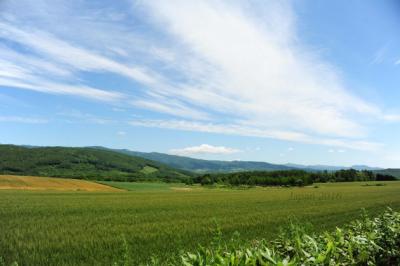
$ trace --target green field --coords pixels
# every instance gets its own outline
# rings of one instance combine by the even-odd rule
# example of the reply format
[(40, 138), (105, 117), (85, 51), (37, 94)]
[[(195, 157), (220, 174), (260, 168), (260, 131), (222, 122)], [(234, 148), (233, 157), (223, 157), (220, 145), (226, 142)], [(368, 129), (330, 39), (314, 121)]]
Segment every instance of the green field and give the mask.
[(287, 223), (288, 219), (295, 216), (300, 222), (309, 222), (314, 224), (316, 230), (330, 230), (359, 216), (361, 208), (365, 208), (373, 215), (383, 211), (385, 206), (391, 206), (396, 210), (400, 210), (400, 182), (386, 182), (384, 186), (377, 186), (373, 183), (367, 187), (365, 182), (357, 183), (348, 183), (318, 184), (318, 187), (290, 188), (256, 188), (244, 190), (217, 189), (177, 187), (171, 184), (169, 190), (162, 186), (158, 190), (147, 184), (131, 191), (113, 192), (74, 192), (18, 191), (8, 190), (0, 191), (0, 256), (4, 257), (6, 263), (17, 261), (22, 265), (109, 265), (122, 259), (124, 252), (124, 238), (133, 262), (144, 262), (152, 256), (168, 257), (182, 250), (193, 250), (200, 244), (210, 243), (212, 236), (210, 231), (214, 226), (214, 219), (218, 222), (227, 239), (237, 230), (245, 242), (262, 238), (271, 239), (276, 235), (279, 227)]
[(157, 172), (158, 170), (157, 168), (149, 166), (145, 166), (145, 168), (144, 166), (142, 170), (139, 171), (142, 172), (144, 174), (151, 174)]
[[(185, 186), (184, 184), (180, 183), (171, 183), (151, 182), (153, 183), (147, 182), (127, 182), (107, 181), (99, 181), (96, 183), (104, 184), (112, 187), (121, 189), (129, 191), (164, 191), (175, 190), (179, 188), (184, 188)], [(185, 188), (192, 190), (194, 188), (188, 187)]]

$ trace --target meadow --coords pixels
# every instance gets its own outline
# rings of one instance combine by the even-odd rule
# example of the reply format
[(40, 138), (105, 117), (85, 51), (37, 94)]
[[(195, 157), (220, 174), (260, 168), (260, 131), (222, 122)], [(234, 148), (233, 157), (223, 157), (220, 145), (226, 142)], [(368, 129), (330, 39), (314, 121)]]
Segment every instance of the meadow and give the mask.
[(97, 181), (97, 183), (102, 184), (119, 189), (130, 191), (166, 191), (175, 190), (178, 188), (186, 188), (186, 190), (190, 190), (194, 188), (188, 187), (181, 183), (175, 183), (153, 182), (129, 182), (107, 181)]
[(331, 230), (358, 217), (363, 207), (373, 216), (384, 211), (386, 206), (390, 206), (395, 210), (400, 210), (400, 182), (354, 182), (350, 183), (329, 183), (299, 188), (281, 188), (277, 187), (242, 189), (189, 187), (170, 185), (156, 189), (154, 184), (130, 183), (130, 191), (113, 192), (55, 191), (32, 191), (0, 190), (0, 254), (7, 263), (17, 261), (22, 265), (110, 265), (121, 260), (127, 253), (135, 263), (144, 263), (152, 257), (167, 258), (182, 251), (195, 250), (199, 244), (206, 245), (212, 241), (215, 222), (220, 226), (223, 238), (229, 239), (237, 231), (240, 235), (240, 239), (247, 243), (260, 238), (271, 239), (275, 238), (280, 228), (293, 219), (300, 223), (311, 223), (316, 231)]

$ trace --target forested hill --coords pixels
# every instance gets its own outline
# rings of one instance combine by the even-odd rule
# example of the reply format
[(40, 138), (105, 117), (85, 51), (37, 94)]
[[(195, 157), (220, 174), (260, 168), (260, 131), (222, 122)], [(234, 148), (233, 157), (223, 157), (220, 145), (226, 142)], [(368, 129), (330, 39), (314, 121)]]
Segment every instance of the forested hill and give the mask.
[(192, 171), (197, 173), (220, 172), (228, 172), (251, 171), (255, 170), (262, 171), (268, 171), (287, 170), (296, 169), (293, 167), (263, 162), (245, 161), (229, 161), (207, 160), (197, 159), (186, 157), (154, 152), (149, 153), (132, 151), (124, 149), (115, 149), (114, 151), (125, 154), (134, 156), (138, 156), (144, 158), (160, 162), (174, 168), (181, 169), (188, 171)]
[(399, 179), (400, 179), (400, 169), (390, 168), (386, 169), (384, 169), (376, 171), (377, 173), (385, 175), (390, 175), (394, 176)]
[[(324, 171), (325, 170), (330, 171), (347, 170), (351, 169), (360, 170), (370, 170), (374, 171), (383, 170), (382, 168), (371, 167), (364, 165), (356, 165), (349, 167), (340, 166), (318, 165), (283, 164), (274, 164), (266, 162), (248, 161), (229, 161), (211, 160), (197, 159), (188, 157), (172, 155), (163, 153), (153, 152), (148, 153), (144, 152), (133, 151), (125, 149), (111, 149), (111, 150), (125, 154), (136, 156), (156, 161), (177, 169), (181, 169), (198, 173), (229, 173), (245, 171), (271, 171), (294, 170), (299, 169), (312, 172)], [(99, 149), (109, 149), (102, 147), (95, 147)]]
[(56, 177), (64, 177), (84, 179), (133, 181), (144, 180), (183, 181), (187, 180), (190, 176), (185, 172), (174, 169), (161, 163), (138, 157), (123, 154), (109, 150), (103, 150), (91, 148), (48, 147), (26, 147), (10, 145), (0, 145), (0, 174), (25, 175)]

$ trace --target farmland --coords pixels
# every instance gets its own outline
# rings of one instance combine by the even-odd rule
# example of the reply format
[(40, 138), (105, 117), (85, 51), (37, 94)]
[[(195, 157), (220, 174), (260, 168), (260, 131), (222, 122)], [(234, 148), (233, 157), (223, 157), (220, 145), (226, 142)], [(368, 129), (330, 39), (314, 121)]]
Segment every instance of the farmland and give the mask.
[(0, 175), (0, 190), (8, 189), (19, 190), (46, 190), (69, 191), (118, 191), (118, 189), (109, 186), (83, 180), (68, 179), (60, 178), (51, 178), (31, 176), (20, 176), (4, 175)]
[(186, 190), (192, 190), (193, 188), (185, 186), (184, 184), (180, 183), (174, 183), (152, 182), (127, 182), (107, 181), (97, 181), (97, 183), (103, 184), (109, 186), (119, 189), (130, 191), (156, 191), (156, 192), (173, 190), (179, 188), (186, 188)]
[(145, 262), (152, 256), (164, 258), (176, 254), (181, 250), (193, 250), (200, 244), (208, 244), (213, 236), (211, 232), (217, 222), (221, 228), (224, 238), (230, 238), (236, 230), (244, 242), (262, 238), (271, 239), (275, 237), (280, 226), (287, 224), (289, 218), (296, 218), (299, 223), (312, 223), (316, 231), (329, 230), (334, 228), (358, 217), (363, 207), (372, 215), (382, 212), (386, 206), (391, 206), (396, 210), (400, 210), (400, 182), (353, 182), (347, 183), (318, 184), (314, 186), (299, 188), (255, 188), (247, 189), (209, 188), (177, 186), (173, 184), (156, 188), (156, 184), (132, 184), (130, 191), (112, 192), (19, 191), (0, 190), (0, 252), (7, 263), (17, 261), (23, 265), (81, 265), (85, 264), (108, 265), (121, 260), (126, 249), (134, 262)]

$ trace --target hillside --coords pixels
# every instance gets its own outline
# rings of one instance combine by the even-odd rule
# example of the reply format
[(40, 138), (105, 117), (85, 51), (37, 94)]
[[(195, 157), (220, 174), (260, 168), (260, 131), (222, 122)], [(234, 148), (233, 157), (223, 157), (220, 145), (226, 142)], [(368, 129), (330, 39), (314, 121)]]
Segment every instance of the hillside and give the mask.
[[(174, 168), (200, 173), (230, 172), (253, 171), (275, 171), (299, 169), (312, 172), (328, 170), (326, 171), (333, 171), (353, 169), (358, 170), (382, 170), (384, 169), (362, 165), (356, 165), (349, 167), (340, 166), (318, 165), (285, 164), (273, 164), (265, 162), (249, 161), (230, 161), (208, 160), (198, 159), (187, 157), (154, 152), (149, 153), (133, 151), (125, 149), (111, 149), (114, 151), (125, 154), (144, 158), (162, 163)], [(103, 147), (95, 147), (99, 149), (108, 149)]]
[(372, 167), (365, 165), (353, 165), (349, 167), (343, 166), (322, 165), (310, 165), (290, 164), (284, 164), (287, 166), (308, 171), (325, 171), (323, 170), (330, 171), (334, 171), (345, 170), (354, 169), (359, 171), (364, 170), (375, 171), (379, 170), (383, 170), (383, 168), (376, 167)]
[(397, 178), (398, 179), (400, 179), (400, 169), (396, 169), (391, 168), (387, 169), (384, 169), (376, 171), (376, 173), (382, 174), (385, 175), (391, 175)]
[(284, 165), (272, 164), (264, 162), (244, 161), (228, 161), (208, 160), (196, 159), (188, 157), (179, 156), (160, 153), (153, 152), (149, 153), (140, 152), (132, 151), (124, 149), (114, 149), (113, 151), (133, 156), (137, 156), (162, 163), (174, 168), (190, 171), (198, 173), (217, 172), (228, 172), (251, 171), (255, 170), (264, 171), (289, 170), (294, 169), (293, 167), (286, 166)]
[(25, 147), (10, 145), (0, 145), (0, 174), (21, 175), (55, 177), (64, 177), (81, 179), (104, 180), (114, 180), (127, 181), (148, 180), (183, 181), (189, 178), (187, 174), (169, 167), (160, 163), (134, 156), (127, 155), (108, 150), (102, 150), (89, 148), (49, 147)]

